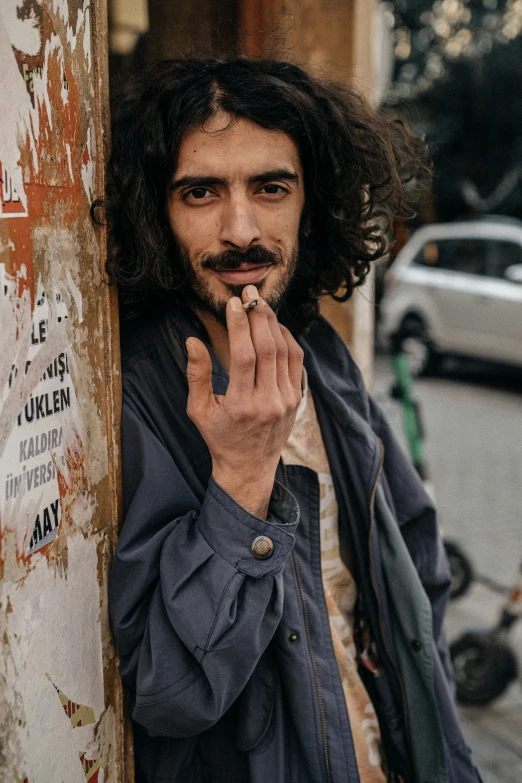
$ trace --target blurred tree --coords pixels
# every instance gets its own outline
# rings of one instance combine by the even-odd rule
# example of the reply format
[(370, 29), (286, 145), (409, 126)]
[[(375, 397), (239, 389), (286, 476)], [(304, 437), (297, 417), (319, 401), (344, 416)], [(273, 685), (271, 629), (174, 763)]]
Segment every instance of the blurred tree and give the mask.
[(424, 132), (431, 147), (435, 165), (435, 220), (448, 220), (480, 213), (502, 213), (522, 218), (522, 20), (522, 0), (397, 0), (387, 4), (395, 18), (395, 52), (396, 60), (393, 84), (387, 102), (404, 112), (412, 123)]

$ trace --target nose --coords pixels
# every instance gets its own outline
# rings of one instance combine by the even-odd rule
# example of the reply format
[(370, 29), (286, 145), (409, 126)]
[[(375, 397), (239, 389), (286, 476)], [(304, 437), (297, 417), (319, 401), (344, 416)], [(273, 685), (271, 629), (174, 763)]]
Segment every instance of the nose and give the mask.
[(251, 202), (246, 194), (233, 194), (223, 208), (221, 220), (221, 230), (220, 239), (223, 244), (231, 249), (245, 250), (262, 237), (256, 215), (255, 207)]

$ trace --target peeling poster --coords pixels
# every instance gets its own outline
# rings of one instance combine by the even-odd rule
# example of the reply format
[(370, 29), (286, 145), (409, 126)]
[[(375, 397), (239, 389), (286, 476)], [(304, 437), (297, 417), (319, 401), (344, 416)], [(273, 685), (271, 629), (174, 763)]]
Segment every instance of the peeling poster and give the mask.
[(111, 333), (112, 295), (102, 279), (103, 234), (90, 220), (91, 201), (103, 191), (102, 109), (105, 105), (106, 7), (96, 0), (0, 0), (0, 282), (0, 674), (0, 781), (11, 783), (122, 783), (131, 779), (123, 773), (121, 726), (121, 690), (107, 616), (107, 581), (117, 504), (111, 460), (116, 449), (111, 384), (118, 384), (118, 357), (113, 355)]

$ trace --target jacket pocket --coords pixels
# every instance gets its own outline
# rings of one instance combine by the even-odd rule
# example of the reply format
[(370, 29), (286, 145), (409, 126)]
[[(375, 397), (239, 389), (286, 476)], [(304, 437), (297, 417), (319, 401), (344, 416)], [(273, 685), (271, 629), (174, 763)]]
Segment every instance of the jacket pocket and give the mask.
[(266, 743), (262, 740), (268, 741), (272, 733), (269, 729), (273, 720), (276, 688), (276, 675), (272, 653), (267, 649), (263, 654), (247, 684), (236, 701), (237, 713), (237, 746), (240, 751), (249, 752), (262, 749)]

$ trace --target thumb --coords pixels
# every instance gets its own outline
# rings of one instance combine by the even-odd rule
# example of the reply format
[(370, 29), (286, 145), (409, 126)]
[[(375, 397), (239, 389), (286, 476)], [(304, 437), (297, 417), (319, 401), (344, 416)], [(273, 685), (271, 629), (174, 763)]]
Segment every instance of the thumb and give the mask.
[(214, 398), (211, 378), (212, 374), (212, 365), (210, 356), (207, 348), (198, 338), (189, 337), (186, 342), (188, 356), (187, 371), (187, 378), (189, 386), (189, 392), (188, 405), (192, 408), (196, 407), (199, 408), (207, 404), (210, 398)]

